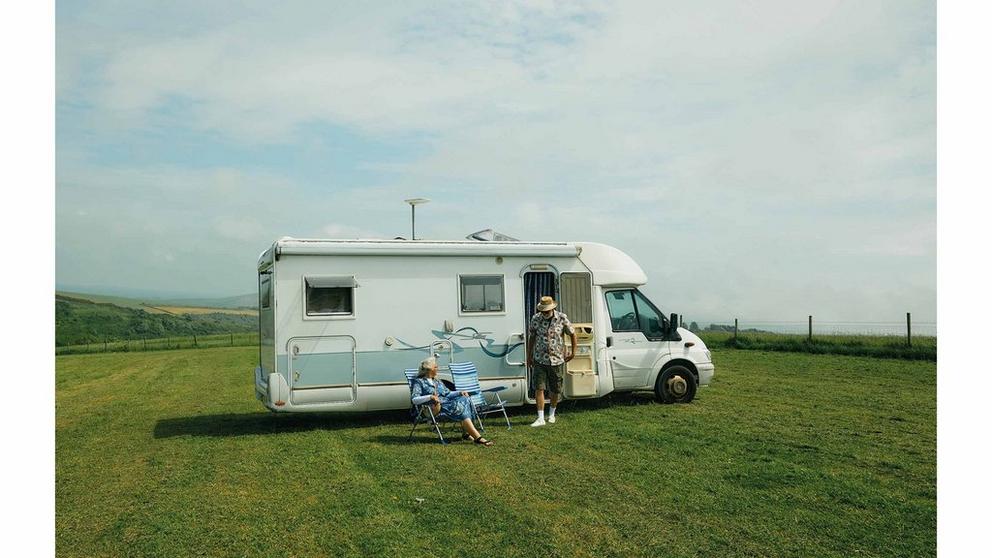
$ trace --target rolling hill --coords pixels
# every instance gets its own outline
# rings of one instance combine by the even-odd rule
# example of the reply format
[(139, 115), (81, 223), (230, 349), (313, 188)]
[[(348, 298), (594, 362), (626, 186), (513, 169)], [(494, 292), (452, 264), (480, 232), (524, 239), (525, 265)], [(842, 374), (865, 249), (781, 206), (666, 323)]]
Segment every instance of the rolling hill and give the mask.
[(56, 293), (55, 323), (56, 327), (56, 346), (111, 340), (116, 340), (247, 332), (255, 331), (258, 327), (257, 317), (253, 312), (239, 313), (219, 309), (213, 312), (186, 313), (150, 312), (140, 302), (118, 297), (100, 297), (104, 302), (74, 297), (64, 293)]

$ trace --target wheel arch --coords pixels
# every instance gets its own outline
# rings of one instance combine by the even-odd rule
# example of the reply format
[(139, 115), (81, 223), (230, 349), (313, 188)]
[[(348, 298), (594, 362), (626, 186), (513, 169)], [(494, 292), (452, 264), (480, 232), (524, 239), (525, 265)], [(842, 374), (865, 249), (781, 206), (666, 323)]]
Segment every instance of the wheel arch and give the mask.
[(655, 385), (659, 376), (667, 369), (676, 365), (682, 365), (689, 369), (692, 373), (697, 386), (699, 385), (699, 373), (694, 363), (688, 359), (680, 358), (674, 358), (666, 361), (661, 365), (653, 375), (650, 382), (651, 387)]

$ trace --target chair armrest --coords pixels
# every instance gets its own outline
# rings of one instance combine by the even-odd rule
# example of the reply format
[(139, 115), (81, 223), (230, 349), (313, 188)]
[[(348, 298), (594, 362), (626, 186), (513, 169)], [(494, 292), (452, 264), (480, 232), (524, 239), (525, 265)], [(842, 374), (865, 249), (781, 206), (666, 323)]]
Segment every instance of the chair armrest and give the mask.
[(481, 393), (493, 393), (505, 390), (508, 387), (504, 386), (496, 386), (498, 387), (489, 388), (481, 390)]

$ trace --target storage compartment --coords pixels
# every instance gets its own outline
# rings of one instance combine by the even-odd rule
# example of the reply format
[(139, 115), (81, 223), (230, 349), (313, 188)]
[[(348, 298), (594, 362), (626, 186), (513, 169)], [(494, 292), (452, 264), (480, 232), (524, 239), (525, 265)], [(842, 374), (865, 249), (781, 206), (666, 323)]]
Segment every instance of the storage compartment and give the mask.
[(576, 353), (573, 359), (567, 363), (563, 389), (565, 397), (573, 398), (593, 396), (597, 395), (597, 380), (593, 350), (594, 339), (592, 325), (588, 323), (575, 323)]
[(570, 371), (566, 373), (564, 384), (564, 390), (565, 396), (571, 398), (592, 396), (596, 396), (597, 386), (596, 375), (591, 371)]

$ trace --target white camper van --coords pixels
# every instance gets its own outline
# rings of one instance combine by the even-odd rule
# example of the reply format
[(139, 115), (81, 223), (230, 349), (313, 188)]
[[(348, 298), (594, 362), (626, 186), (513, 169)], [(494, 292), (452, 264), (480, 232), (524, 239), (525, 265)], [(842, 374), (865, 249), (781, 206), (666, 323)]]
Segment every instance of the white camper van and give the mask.
[(256, 397), (269, 409), (278, 412), (351, 412), (409, 408), (410, 397), (403, 369), (416, 367), (429, 354), (439, 354), (439, 377), (446, 379), (446, 363), (470, 361), (476, 365), (483, 388), (505, 386), (500, 395), (513, 406), (534, 401), (525, 354), (527, 324), (541, 296), (552, 295), (576, 327), (577, 355), (567, 365), (563, 396), (568, 399), (601, 397), (615, 391), (651, 390), (663, 402), (690, 402), (698, 387), (707, 385), (715, 372), (708, 349), (697, 336), (680, 327), (637, 288), (648, 281), (640, 266), (622, 251), (600, 243), (391, 240), (328, 240), (283, 238), (262, 253), (258, 262), (260, 337), (259, 364), (254, 373)]

